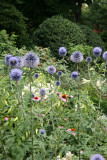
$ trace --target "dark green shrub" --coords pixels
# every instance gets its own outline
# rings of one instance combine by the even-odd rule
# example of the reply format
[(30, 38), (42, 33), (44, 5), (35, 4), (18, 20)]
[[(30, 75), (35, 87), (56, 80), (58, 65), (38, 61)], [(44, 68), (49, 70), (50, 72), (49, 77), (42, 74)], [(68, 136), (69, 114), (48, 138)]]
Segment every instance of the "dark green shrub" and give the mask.
[(27, 27), (25, 23), (26, 18), (15, 8), (16, 7), (5, 2), (1, 1), (0, 4), (0, 30), (6, 29), (4, 30), (8, 31), (6, 32), (10, 34), (10, 33), (15, 32), (16, 35), (18, 35), (17, 42), (18, 46), (23, 46), (21, 45), (27, 44), (28, 38), (27, 31)]
[(36, 45), (44, 47), (49, 47), (52, 52), (52, 54), (57, 55), (58, 53), (58, 49), (63, 46), (67, 48), (68, 50), (69, 46), (69, 43), (78, 44), (83, 44), (85, 41), (85, 36), (82, 32), (80, 28), (74, 23), (66, 19), (61, 16), (54, 16), (51, 18), (49, 18), (42, 23), (39, 27), (34, 33), (33, 36), (33, 40)]
[(85, 35), (86, 41), (86, 45), (93, 46), (94, 47), (98, 47), (96, 46), (103, 48), (104, 48), (104, 42), (102, 40), (100, 36), (87, 26), (83, 25), (80, 25), (81, 30), (82, 30)]

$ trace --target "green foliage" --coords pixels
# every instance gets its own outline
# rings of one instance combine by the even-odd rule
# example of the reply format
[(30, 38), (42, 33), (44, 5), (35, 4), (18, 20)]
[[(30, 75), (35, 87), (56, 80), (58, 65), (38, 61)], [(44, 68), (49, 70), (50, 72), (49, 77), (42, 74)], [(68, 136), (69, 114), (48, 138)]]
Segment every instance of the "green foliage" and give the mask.
[(33, 38), (34, 44), (38, 45), (36, 46), (49, 47), (52, 52), (53, 55), (58, 55), (58, 49), (63, 46), (65, 46), (68, 50), (69, 46), (69, 43), (78, 44), (83, 44), (85, 41), (85, 36), (82, 32), (80, 28), (75, 24), (68, 20), (63, 18), (64, 17), (58, 16), (53, 16), (53, 17), (44, 21), (35, 32), (34, 31)]
[(69, 57), (73, 52), (77, 51), (81, 52), (85, 57), (86, 58), (88, 56), (92, 56), (93, 47), (92, 46), (79, 44), (80, 45), (73, 45), (71, 42), (70, 45), (68, 53)]
[(17, 36), (14, 34), (12, 34), (9, 38), (9, 36), (6, 32), (6, 30), (1, 30), (0, 33), (0, 43), (1, 41), (0, 46), (0, 55), (2, 55), (3, 57), (4, 54), (12, 52), (14, 49), (15, 51), (16, 46), (15, 48), (16, 40)]
[(82, 30), (85, 35), (86, 41), (86, 45), (92, 46), (94, 47), (101, 46), (99, 47), (104, 48), (104, 43), (101, 38), (100, 36), (87, 26), (83, 25), (80, 25), (81, 30)]
[(27, 44), (28, 42), (27, 26), (26, 26), (25, 22), (27, 19), (21, 14), (22, 13), (18, 11), (15, 6), (12, 5), (7, 3), (8, 2), (0, 1), (0, 23), (1, 21), (0, 26), (0, 30), (3, 30), (4, 29), (10, 34), (14, 32), (17, 36), (18, 34), (17, 45), (20, 46)]
[(16, 41), (17, 37), (14, 33), (9, 36), (9, 34), (7, 34), (6, 30), (1, 30), (0, 33), (0, 43), (1, 41), (0, 46), (0, 54), (2, 57), (3, 58), (8, 54), (20, 56), (22, 56), (26, 53), (27, 53), (26, 47), (24, 45), (22, 48), (18, 49), (16, 46)]
[(92, 4), (88, 7), (87, 8), (87, 9), (83, 11), (82, 16), (83, 23), (82, 21), (82, 23), (88, 26), (94, 30), (96, 30), (99, 34), (105, 43), (105, 47), (107, 48), (107, 30), (106, 32), (107, 25), (106, 21), (107, 13), (107, 6), (106, 1), (100, 0), (94, 0)]

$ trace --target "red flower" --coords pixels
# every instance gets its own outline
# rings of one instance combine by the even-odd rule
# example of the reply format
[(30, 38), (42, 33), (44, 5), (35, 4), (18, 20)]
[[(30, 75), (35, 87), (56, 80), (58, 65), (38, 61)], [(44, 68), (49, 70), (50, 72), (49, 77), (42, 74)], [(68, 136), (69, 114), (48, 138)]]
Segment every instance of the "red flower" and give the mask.
[(65, 95), (62, 95), (62, 98), (66, 99), (67, 95), (63, 94)]
[(38, 101), (42, 98), (41, 97), (37, 97), (37, 96), (33, 98), (34, 101)]
[(73, 127), (71, 130), (72, 131), (76, 131)]

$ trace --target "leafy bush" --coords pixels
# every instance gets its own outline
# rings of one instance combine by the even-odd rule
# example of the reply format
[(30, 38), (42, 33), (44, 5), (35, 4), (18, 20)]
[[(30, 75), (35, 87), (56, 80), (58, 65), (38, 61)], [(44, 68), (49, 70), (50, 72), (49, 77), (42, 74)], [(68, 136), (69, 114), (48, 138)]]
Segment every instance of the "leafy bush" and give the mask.
[(1, 30), (0, 33), (0, 43), (1, 41), (0, 46), (0, 55), (2, 55), (2, 56), (6, 53), (12, 52), (15, 48), (16, 40), (17, 36), (14, 34), (12, 34), (9, 38), (9, 36), (6, 31), (7, 30)]
[(102, 40), (100, 36), (87, 26), (83, 25), (80, 25), (80, 27), (84, 34), (85, 34), (86, 42), (87, 45), (95, 47), (100, 46), (102, 48), (104, 48), (104, 42)]
[(9, 4), (3, 1), (1, 1), (0, 4), (0, 30), (1, 30), (5, 29), (9, 34), (15, 32), (16, 36), (17, 34), (18, 36), (17, 42), (18, 46), (23, 46), (21, 45), (27, 44), (28, 40), (27, 29), (27, 25), (26, 27), (25, 21), (27, 20), (15, 7), (15, 6)]
[(63, 46), (67, 48), (68, 50), (69, 44), (70, 42), (75, 44), (84, 44), (85, 40), (85, 36), (82, 32), (80, 28), (74, 23), (60, 16), (53, 16), (53, 17), (48, 19), (44, 21), (34, 33), (33, 36), (33, 40), (36, 45), (44, 47), (49, 47), (52, 52), (53, 55), (58, 55), (58, 51), (59, 47)]
[(3, 59), (6, 55), (7, 54), (15, 55), (20, 56), (22, 56), (29, 51), (26, 50), (26, 48), (24, 45), (23, 47), (19, 49), (16, 47), (16, 43), (17, 37), (14, 33), (9, 36), (6, 31), (7, 30), (1, 30), (0, 33), (0, 43), (1, 41), (0, 46), (0, 51), (1, 59)]
[(69, 57), (73, 52), (77, 51), (81, 52), (85, 57), (86, 59), (87, 56), (91, 56), (92, 58), (93, 47), (88, 45), (83, 45), (81, 44), (75, 45), (71, 43), (70, 44), (70, 45), (68, 53)]

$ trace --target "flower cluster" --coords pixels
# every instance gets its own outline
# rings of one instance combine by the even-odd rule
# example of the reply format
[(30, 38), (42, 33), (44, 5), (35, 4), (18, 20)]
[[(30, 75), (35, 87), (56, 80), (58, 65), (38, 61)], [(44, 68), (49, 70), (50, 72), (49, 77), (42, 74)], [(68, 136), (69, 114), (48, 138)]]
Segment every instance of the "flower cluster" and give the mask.
[(39, 91), (40, 95), (42, 96), (46, 95), (47, 92), (46, 92), (45, 88), (41, 88)]
[(56, 81), (55, 84), (56, 86), (60, 86), (61, 84), (61, 82), (60, 81)]
[(64, 47), (60, 47), (59, 50), (59, 55), (62, 56), (66, 56), (67, 52), (66, 48)]
[(9, 65), (12, 67), (16, 68), (18, 64), (18, 58), (16, 57), (13, 57), (9, 58)]
[(45, 130), (44, 129), (40, 129), (39, 132), (39, 133), (43, 135), (45, 132)]
[(5, 62), (8, 66), (9, 64), (9, 59), (13, 56), (11, 55), (6, 55), (5, 60)]
[(103, 50), (99, 47), (95, 47), (93, 50), (93, 55), (96, 56), (100, 56), (102, 51)]
[(71, 96), (64, 94), (62, 96), (60, 92), (55, 93), (59, 95), (59, 99), (60, 97), (62, 101), (67, 102), (69, 101), (69, 98), (74, 98), (72, 97), (74, 96), (70, 95)]
[(107, 52), (106, 50), (103, 54), (103, 59), (107, 61)]
[(26, 67), (33, 68), (38, 66), (39, 62), (39, 57), (33, 52), (28, 52), (24, 57), (24, 63)]
[(17, 68), (22, 68), (24, 65), (24, 61), (22, 57), (17, 57), (18, 61), (17, 66)]
[(77, 71), (73, 71), (71, 74), (71, 78), (75, 80), (77, 79), (79, 75)]
[(86, 60), (88, 63), (92, 62), (92, 58), (91, 57), (87, 57)]
[(11, 76), (12, 80), (16, 81), (20, 81), (22, 76), (22, 71), (19, 69), (12, 69), (10, 73), (10, 78)]
[(54, 66), (50, 66), (47, 68), (47, 72), (50, 74), (54, 74), (56, 72), (56, 68)]
[(58, 71), (57, 74), (58, 76), (62, 76), (63, 74), (63, 72), (62, 71)]
[(90, 160), (104, 160), (104, 157), (102, 155), (98, 154), (95, 154), (91, 156)]
[(79, 63), (83, 61), (83, 56), (81, 52), (76, 51), (74, 52), (73, 52), (70, 58), (71, 61), (74, 62)]
[(39, 74), (37, 73), (35, 73), (34, 76), (34, 78), (38, 79), (39, 78)]

